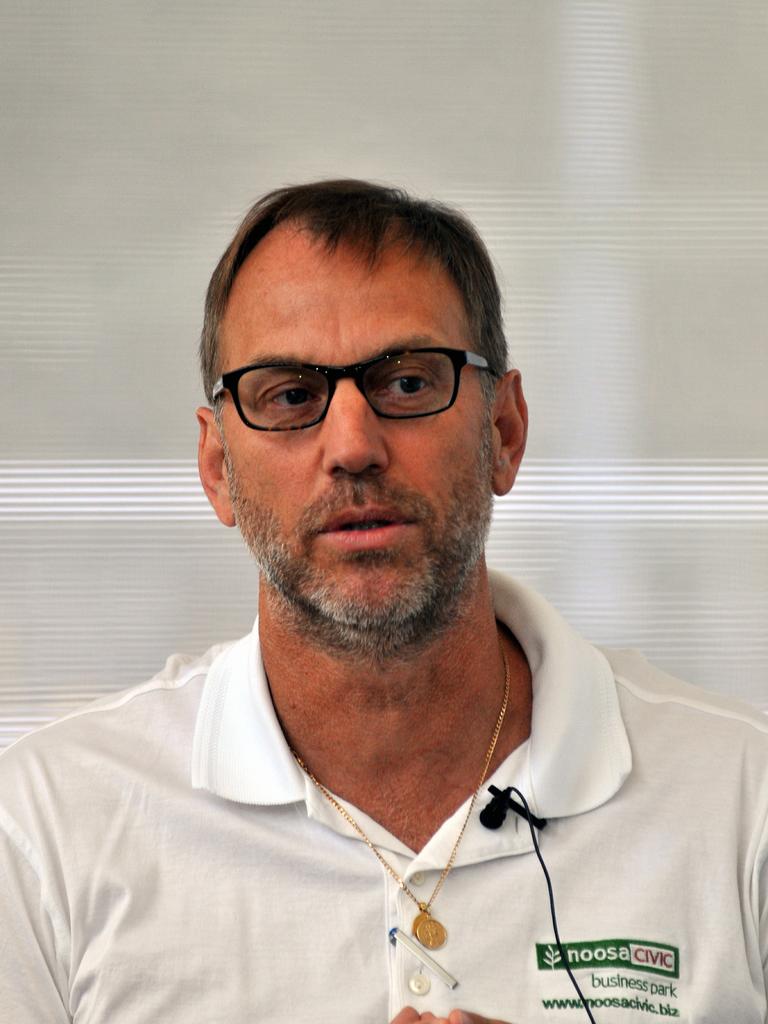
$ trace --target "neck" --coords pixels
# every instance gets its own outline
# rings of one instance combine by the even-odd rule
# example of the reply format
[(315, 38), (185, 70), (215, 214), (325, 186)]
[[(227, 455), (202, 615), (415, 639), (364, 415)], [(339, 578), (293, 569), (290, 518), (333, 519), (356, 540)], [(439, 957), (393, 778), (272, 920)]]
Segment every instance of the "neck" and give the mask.
[[(260, 592), (260, 638), (263, 659), (275, 707), (288, 742), (320, 781), (338, 796), (365, 811), (417, 850), (476, 787), (504, 694), (504, 651), (510, 668), (510, 699), (489, 774), (530, 733), (530, 672), (523, 651), (509, 632), (496, 626), (485, 567), (481, 566), (452, 627), (413, 654), (383, 661), (351, 661), (309, 644), (295, 623), (286, 618), (279, 602), (264, 584)], [(417, 812), (419, 828), (409, 824)]]

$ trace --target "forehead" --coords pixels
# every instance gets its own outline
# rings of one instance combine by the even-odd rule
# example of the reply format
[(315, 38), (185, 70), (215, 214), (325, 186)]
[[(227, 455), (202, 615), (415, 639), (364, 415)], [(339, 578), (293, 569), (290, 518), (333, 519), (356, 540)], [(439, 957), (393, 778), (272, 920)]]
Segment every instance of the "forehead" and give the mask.
[(332, 252), (308, 231), (294, 225), (281, 225), (268, 234), (246, 259), (234, 282), (220, 332), (222, 369), (230, 369), (260, 358), (285, 355), (305, 361), (332, 363), (360, 361), (404, 339), (419, 338), (429, 343), (459, 348), (471, 347), (469, 327), (462, 298), (450, 275), (433, 260), (397, 244), (384, 249), (373, 268), (366, 254), (347, 244), (341, 244)]

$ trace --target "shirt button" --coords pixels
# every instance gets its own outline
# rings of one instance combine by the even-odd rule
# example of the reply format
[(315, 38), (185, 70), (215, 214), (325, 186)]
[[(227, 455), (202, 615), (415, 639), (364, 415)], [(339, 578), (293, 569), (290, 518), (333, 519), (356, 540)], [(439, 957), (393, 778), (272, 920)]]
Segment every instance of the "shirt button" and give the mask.
[(411, 975), (408, 981), (408, 987), (415, 995), (424, 996), (430, 991), (431, 983), (428, 977), (422, 973), (418, 972)]
[(419, 886), (423, 884), (425, 880), (425, 873), (421, 871), (417, 871), (411, 876), (410, 881), (413, 885)]

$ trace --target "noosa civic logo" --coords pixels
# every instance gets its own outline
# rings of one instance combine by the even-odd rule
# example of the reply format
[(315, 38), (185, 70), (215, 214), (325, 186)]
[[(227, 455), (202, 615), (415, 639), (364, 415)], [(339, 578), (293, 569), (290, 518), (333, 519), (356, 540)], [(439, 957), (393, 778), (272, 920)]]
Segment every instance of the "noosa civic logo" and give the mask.
[[(573, 969), (582, 968), (616, 967), (662, 975), (673, 978), (679, 978), (679, 948), (670, 945), (643, 940), (618, 938), (590, 941), (564, 943), (563, 948), (567, 956), (568, 965)], [(543, 944), (536, 943), (536, 949), (538, 970), (565, 970), (566, 964), (557, 946), (551, 943)]]

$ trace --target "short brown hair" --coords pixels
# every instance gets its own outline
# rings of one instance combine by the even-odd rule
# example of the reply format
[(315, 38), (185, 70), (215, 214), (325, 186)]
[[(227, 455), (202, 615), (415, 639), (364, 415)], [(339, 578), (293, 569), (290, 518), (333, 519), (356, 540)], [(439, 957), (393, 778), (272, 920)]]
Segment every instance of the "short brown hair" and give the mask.
[[(342, 242), (358, 247), (373, 269), (382, 250), (395, 243), (414, 248), (443, 267), (455, 283), (463, 300), (477, 352), (485, 357), (494, 372), (502, 374), (507, 370), (507, 347), (502, 324), (500, 293), (490, 256), (476, 229), (463, 214), (436, 202), (413, 198), (400, 189), (352, 179), (322, 181), (277, 189), (265, 195), (251, 207), (215, 269), (207, 291), (200, 347), (201, 368), (206, 396), (211, 403), (213, 385), (220, 374), (219, 331), (237, 272), (258, 243), (278, 224), (290, 221), (304, 226), (332, 252)], [(493, 378), (483, 374), (484, 383), (493, 387)]]

